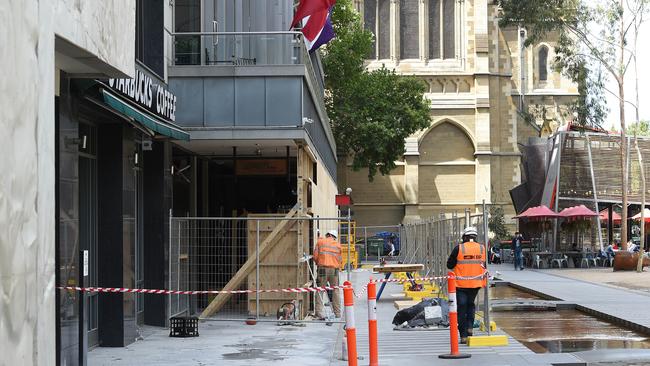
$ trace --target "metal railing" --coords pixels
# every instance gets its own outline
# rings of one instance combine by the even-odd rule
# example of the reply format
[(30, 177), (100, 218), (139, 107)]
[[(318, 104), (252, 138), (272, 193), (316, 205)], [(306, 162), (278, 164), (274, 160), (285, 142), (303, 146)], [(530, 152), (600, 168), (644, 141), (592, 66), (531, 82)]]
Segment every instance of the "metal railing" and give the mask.
[(324, 90), (323, 71), (320, 64), (314, 65), (304, 42), (303, 35), (300, 31), (271, 31), (267, 32), (168, 32), (170, 54), (168, 58), (171, 66), (279, 66), (286, 65), (304, 65), (306, 69), (306, 76), (310, 81), (319, 98), (315, 98), (315, 103), (324, 111)]
[(276, 65), (294, 65), (310, 63), (308, 54), (301, 52), (305, 49), (302, 39), (302, 33), (294, 31), (280, 31), (278, 32), (180, 32), (170, 33), (173, 49), (172, 64), (176, 66), (185, 65), (223, 66), (230, 65), (238, 66), (257, 65), (261, 66)]

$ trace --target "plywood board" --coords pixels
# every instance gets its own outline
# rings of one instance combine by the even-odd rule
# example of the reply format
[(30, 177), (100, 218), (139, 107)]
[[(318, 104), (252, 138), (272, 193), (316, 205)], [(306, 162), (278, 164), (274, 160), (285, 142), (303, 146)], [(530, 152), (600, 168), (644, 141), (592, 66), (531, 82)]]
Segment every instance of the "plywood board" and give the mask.
[(414, 272), (421, 271), (425, 268), (423, 264), (387, 264), (382, 266), (374, 266), (373, 271), (381, 273), (394, 272)]
[[(309, 222), (294, 220), (285, 227), (283, 236), (270, 247), (264, 258), (260, 258), (259, 277), (259, 289), (276, 289), (300, 287), (310, 280), (305, 270), (306, 264), (299, 261), (304, 252), (299, 240), (300, 226)], [(264, 293), (254, 294), (248, 295), (248, 313), (256, 314), (257, 296), (259, 296), (260, 315), (275, 315), (279, 307), (283, 304), (295, 300), (300, 303), (300, 317), (309, 304), (308, 299), (310, 295), (301, 293)], [(264, 242), (281, 222), (280, 220), (264, 220), (264, 218), (276, 218), (282, 216), (276, 215), (250, 215), (249, 217), (259, 219), (259, 242)], [(258, 221), (250, 220), (248, 226), (248, 253), (255, 253), (257, 243)], [(254, 269), (248, 276), (248, 288), (253, 289), (257, 288), (257, 273)], [(309, 226), (301, 228), (305, 230)]]
[(420, 303), (420, 301), (408, 300), (404, 300), (402, 301), (394, 301), (394, 305), (398, 310), (402, 310), (416, 305)]

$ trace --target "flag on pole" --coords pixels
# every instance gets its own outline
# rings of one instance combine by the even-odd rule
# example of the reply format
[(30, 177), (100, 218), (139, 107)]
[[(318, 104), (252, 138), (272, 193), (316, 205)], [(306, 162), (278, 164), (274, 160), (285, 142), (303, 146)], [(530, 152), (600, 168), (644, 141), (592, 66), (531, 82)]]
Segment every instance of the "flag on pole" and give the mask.
[(334, 32), (331, 21), (331, 9), (337, 0), (301, 0), (292, 22), (291, 27), (295, 27), (298, 23), (302, 23), (302, 32), (304, 36), (304, 40), (308, 51), (312, 52), (322, 45), (330, 41), (334, 36)]

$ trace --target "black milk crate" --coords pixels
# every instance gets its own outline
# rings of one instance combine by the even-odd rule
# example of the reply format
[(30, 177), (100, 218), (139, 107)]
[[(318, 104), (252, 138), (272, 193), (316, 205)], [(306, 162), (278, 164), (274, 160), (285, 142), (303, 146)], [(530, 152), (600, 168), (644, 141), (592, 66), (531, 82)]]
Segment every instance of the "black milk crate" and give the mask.
[(170, 320), (170, 337), (195, 337), (199, 336), (198, 327), (198, 317), (171, 317)]

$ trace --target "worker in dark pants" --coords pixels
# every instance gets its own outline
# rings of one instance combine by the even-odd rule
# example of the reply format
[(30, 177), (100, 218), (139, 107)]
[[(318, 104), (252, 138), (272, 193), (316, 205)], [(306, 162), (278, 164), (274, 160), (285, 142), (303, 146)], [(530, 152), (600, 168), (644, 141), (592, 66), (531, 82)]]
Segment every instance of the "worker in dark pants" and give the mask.
[(476, 307), (475, 303), (478, 291), (486, 285), (485, 267), (486, 253), (485, 245), (475, 242), (478, 236), (477, 229), (473, 227), (468, 227), (463, 231), (462, 238), (462, 244), (455, 246), (452, 251), (447, 261), (447, 268), (454, 271), (456, 278), (456, 290), (458, 321), (458, 325), (460, 336), (460, 343), (467, 344), (467, 337), (473, 335), (473, 328)]

